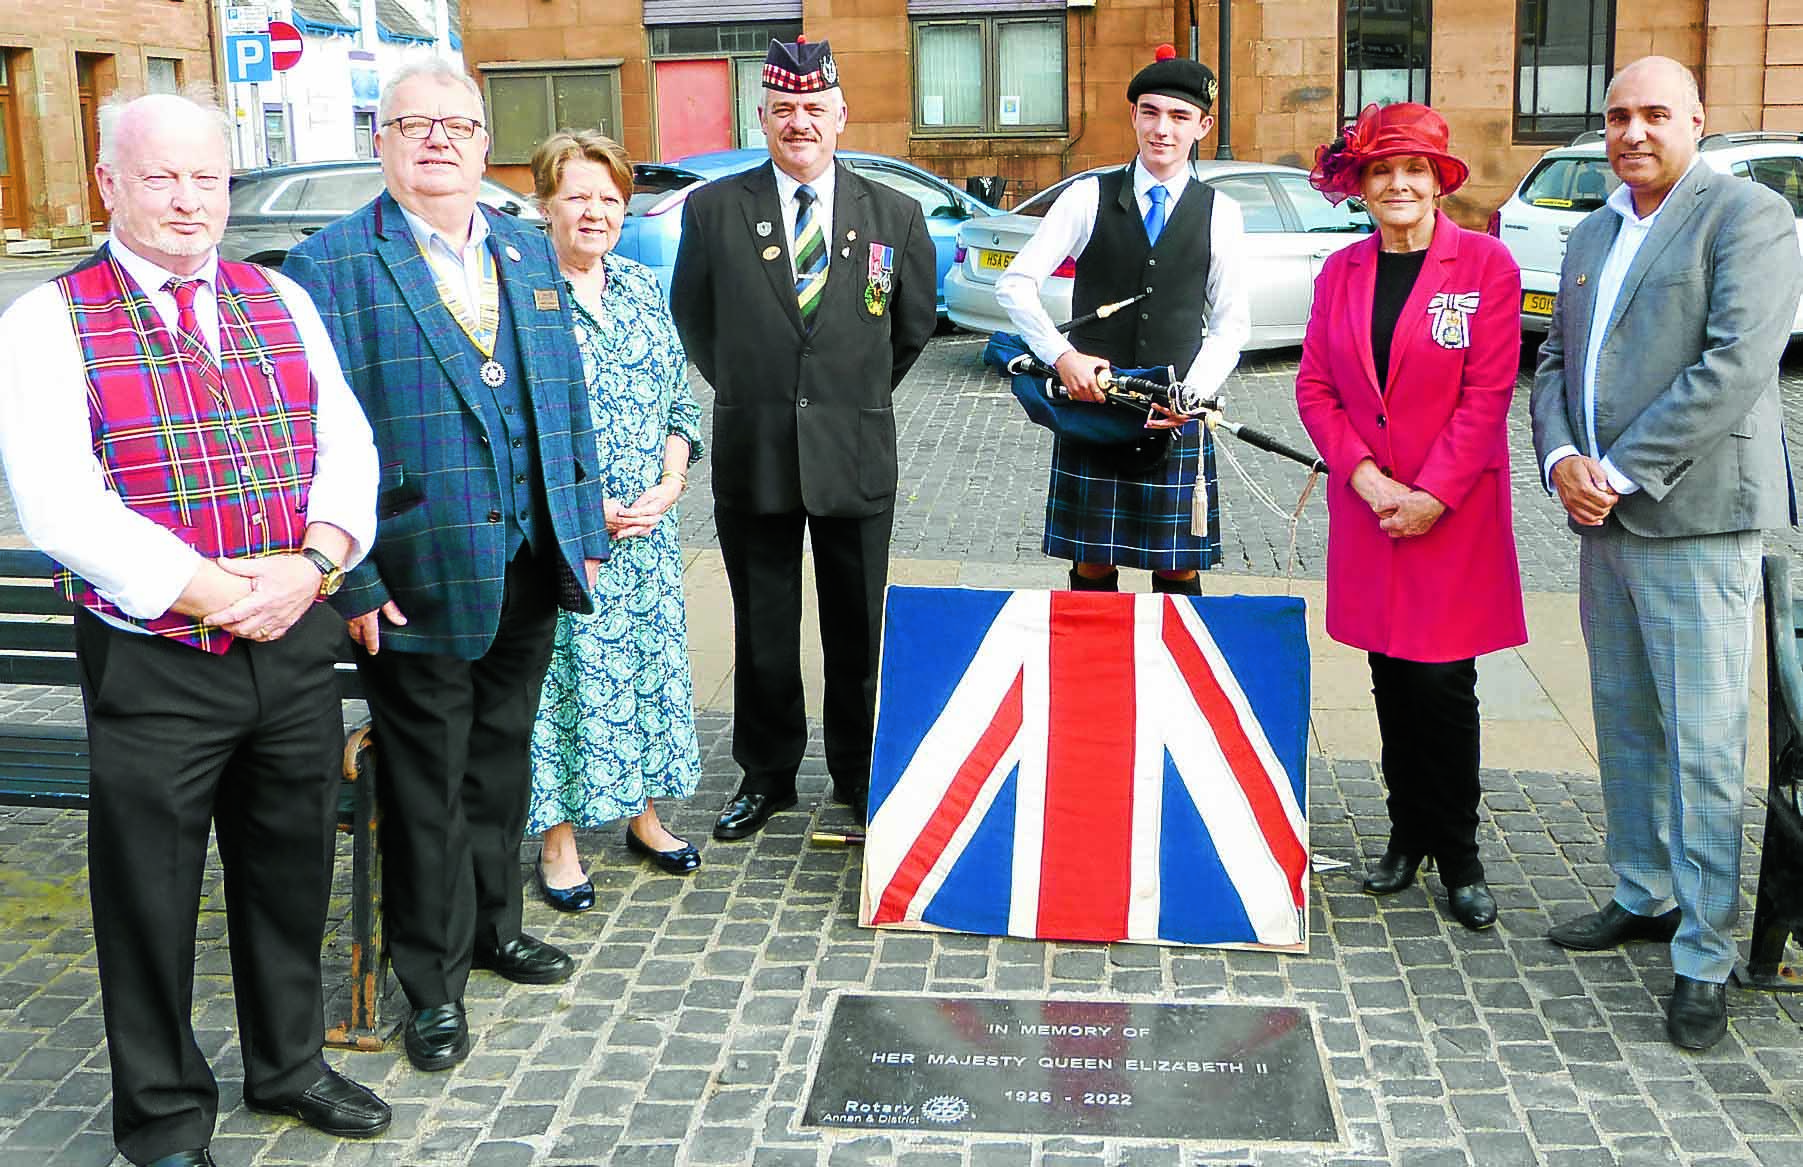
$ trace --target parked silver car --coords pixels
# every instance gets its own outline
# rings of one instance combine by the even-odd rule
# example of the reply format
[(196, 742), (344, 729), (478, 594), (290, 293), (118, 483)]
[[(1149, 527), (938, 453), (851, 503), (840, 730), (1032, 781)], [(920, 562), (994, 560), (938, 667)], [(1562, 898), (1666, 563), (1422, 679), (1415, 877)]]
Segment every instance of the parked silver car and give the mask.
[[(1355, 199), (1333, 206), (1309, 185), (1306, 171), (1294, 167), (1252, 162), (1202, 160), (1192, 163), (1194, 177), (1235, 200), (1245, 220), (1252, 331), (1247, 350), (1299, 344), (1304, 334), (1312, 303), (1314, 279), (1328, 256), (1375, 230), (1370, 217)], [(978, 332), (1013, 331), (1013, 325), (995, 298), (995, 283), (1069, 182), (1114, 168), (1104, 167), (1073, 176), (1037, 194), (1009, 214), (970, 220), (958, 231), (954, 263), (943, 284), (948, 317), (959, 327)], [(1041, 299), (1054, 322), (1068, 321), (1075, 264), (1073, 256), (1042, 285)]]

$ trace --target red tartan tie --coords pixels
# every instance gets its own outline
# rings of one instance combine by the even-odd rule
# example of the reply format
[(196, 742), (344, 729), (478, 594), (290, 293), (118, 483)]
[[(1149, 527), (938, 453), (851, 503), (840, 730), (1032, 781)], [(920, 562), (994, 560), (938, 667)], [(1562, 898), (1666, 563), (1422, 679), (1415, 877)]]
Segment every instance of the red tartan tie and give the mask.
[(197, 293), (204, 281), (171, 278), (164, 286), (176, 299), (178, 318), (175, 336), (180, 353), (192, 366), (201, 384), (217, 397), (223, 397), (225, 389), (221, 370), (217, 358), (209, 348), (201, 334), (194, 306)]

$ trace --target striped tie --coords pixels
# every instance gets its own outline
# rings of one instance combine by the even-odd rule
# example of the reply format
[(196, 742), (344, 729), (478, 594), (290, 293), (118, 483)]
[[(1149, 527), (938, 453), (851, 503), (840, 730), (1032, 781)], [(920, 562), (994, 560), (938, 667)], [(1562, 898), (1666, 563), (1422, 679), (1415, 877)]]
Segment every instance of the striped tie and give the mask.
[(828, 260), (823, 231), (812, 210), (817, 195), (805, 184), (798, 187), (795, 197), (798, 205), (795, 224), (796, 290), (801, 315), (805, 324), (811, 328), (825, 288)]
[(201, 385), (217, 397), (224, 397), (224, 382), (218, 359), (208, 347), (201, 334), (195, 309), (196, 294), (204, 282), (199, 280), (182, 280), (171, 278), (164, 286), (173, 296), (177, 304), (178, 316), (175, 338), (179, 352), (191, 365)]

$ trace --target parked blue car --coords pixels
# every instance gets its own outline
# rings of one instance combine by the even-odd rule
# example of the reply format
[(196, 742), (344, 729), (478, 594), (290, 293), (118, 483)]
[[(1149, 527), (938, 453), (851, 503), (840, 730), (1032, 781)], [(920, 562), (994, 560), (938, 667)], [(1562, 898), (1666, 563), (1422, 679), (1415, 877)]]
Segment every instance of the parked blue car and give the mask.
[[(703, 153), (666, 163), (642, 163), (634, 166), (634, 185), (616, 252), (653, 268), (667, 297), (682, 229), (682, 209), (688, 195), (705, 183), (747, 170), (768, 160), (768, 153), (760, 148)], [(998, 210), (935, 176), (905, 162), (884, 156), (840, 150), (836, 158), (862, 177), (889, 186), (920, 203), (936, 251), (936, 299), (941, 316), (945, 312), (944, 279), (953, 262), (958, 226), (971, 219), (998, 214)]]

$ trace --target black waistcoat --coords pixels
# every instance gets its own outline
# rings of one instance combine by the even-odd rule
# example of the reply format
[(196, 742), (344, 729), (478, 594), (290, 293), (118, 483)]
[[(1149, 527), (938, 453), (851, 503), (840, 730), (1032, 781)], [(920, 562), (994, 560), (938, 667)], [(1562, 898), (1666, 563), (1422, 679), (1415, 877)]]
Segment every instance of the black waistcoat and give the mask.
[(1073, 330), (1068, 337), (1079, 351), (1105, 358), (1121, 369), (1173, 366), (1181, 378), (1207, 335), (1203, 314), (1210, 261), (1210, 230), (1214, 192), (1208, 185), (1191, 181), (1154, 246), (1149, 244), (1132, 185), (1134, 166), (1130, 165), (1100, 176), (1096, 222), (1085, 250), (1077, 259), (1072, 298), (1072, 319), (1145, 291), (1146, 297), (1111, 317)]

